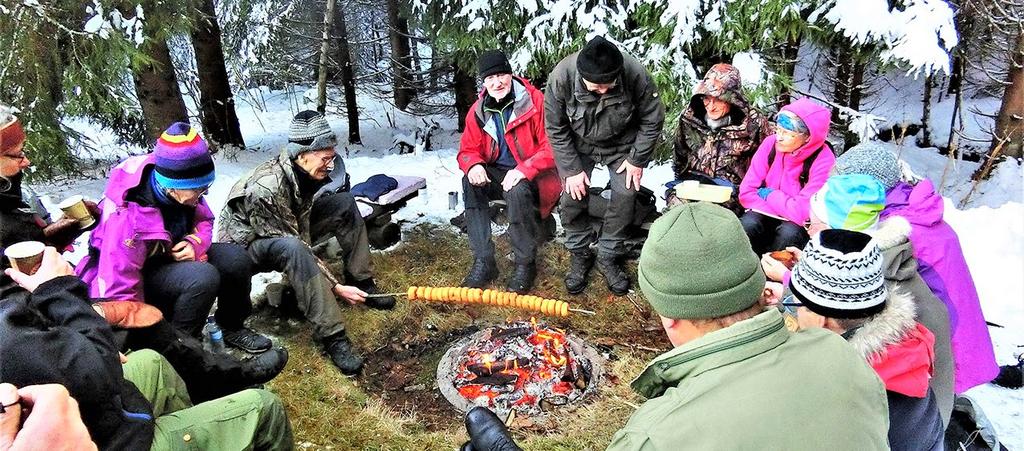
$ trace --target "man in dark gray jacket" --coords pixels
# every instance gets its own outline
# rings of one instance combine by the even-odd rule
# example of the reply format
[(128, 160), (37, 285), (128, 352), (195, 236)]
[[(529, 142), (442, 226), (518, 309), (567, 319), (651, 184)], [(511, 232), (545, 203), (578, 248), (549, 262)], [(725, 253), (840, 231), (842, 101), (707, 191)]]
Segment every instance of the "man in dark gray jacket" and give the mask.
[[(635, 196), (639, 190), (644, 167), (650, 162), (664, 123), (664, 108), (654, 83), (646, 69), (633, 57), (622, 54), (615, 45), (599, 36), (588, 42), (582, 50), (563, 59), (550, 74), (545, 94), (545, 117), (547, 134), (553, 150), (559, 174), (565, 182), (561, 201), (561, 222), (566, 231), (566, 246), (572, 256), (570, 269), (565, 278), (566, 289), (574, 295), (586, 289), (589, 272), (596, 259), (589, 247), (594, 241), (598, 242), (597, 266), (605, 277), (609, 290), (618, 296), (628, 292), (630, 283), (622, 260), (627, 227), (633, 220)], [(590, 175), (596, 164), (603, 164), (609, 170), (611, 198), (603, 220), (599, 239), (595, 234), (588, 211)]]

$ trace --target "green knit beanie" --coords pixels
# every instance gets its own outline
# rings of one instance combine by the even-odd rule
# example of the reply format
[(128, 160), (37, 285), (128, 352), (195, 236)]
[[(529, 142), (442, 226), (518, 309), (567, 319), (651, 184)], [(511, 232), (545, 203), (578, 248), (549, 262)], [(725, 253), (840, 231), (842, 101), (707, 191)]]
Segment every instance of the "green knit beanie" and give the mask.
[(639, 285), (653, 308), (662, 316), (677, 319), (707, 319), (725, 316), (747, 309), (758, 301), (764, 289), (766, 280), (758, 258), (752, 250), (750, 242), (736, 216), (725, 208), (707, 202), (694, 202), (676, 206), (653, 223), (639, 259), (638, 273)]

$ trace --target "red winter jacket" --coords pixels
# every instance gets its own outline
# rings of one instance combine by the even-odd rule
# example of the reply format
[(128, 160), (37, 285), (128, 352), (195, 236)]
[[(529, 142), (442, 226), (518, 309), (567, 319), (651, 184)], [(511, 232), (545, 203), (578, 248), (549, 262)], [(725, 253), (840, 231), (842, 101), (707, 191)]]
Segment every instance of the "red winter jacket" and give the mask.
[[(514, 77), (512, 87), (515, 97), (513, 111), (506, 128), (505, 138), (517, 164), (516, 169), (523, 173), (526, 178), (537, 185), (539, 194), (539, 208), (542, 217), (547, 217), (555, 206), (561, 192), (561, 181), (557, 174), (551, 147), (546, 134), (544, 125), (543, 94), (522, 78)], [(466, 174), (476, 164), (491, 164), (498, 160), (499, 151), (491, 112), (484, 112), (483, 101), (487, 91), (483, 89), (467, 115), (465, 129), (461, 139), (457, 160), (461, 170)]]

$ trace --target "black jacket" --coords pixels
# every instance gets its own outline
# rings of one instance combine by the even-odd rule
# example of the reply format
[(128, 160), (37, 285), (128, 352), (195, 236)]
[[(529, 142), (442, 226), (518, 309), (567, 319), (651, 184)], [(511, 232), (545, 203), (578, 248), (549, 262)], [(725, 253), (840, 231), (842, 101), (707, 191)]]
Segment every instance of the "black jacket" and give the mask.
[(91, 308), (86, 285), (75, 276), (63, 276), (42, 284), (32, 293), (6, 284), (0, 295), (0, 380), (19, 387), (38, 384), (57, 383), (66, 387), (79, 404), (83, 421), (100, 449), (149, 449), (153, 440), (154, 426), (151, 406), (134, 384), (124, 379), (115, 341), (110, 326)]

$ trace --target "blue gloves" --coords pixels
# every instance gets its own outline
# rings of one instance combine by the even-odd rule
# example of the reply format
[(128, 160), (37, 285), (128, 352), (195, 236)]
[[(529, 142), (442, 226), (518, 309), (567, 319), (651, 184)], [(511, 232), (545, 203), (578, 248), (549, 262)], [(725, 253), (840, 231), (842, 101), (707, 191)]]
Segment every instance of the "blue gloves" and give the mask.
[(765, 187), (762, 187), (757, 190), (757, 195), (764, 200), (766, 200), (768, 196), (772, 191), (773, 193), (773, 189)]

